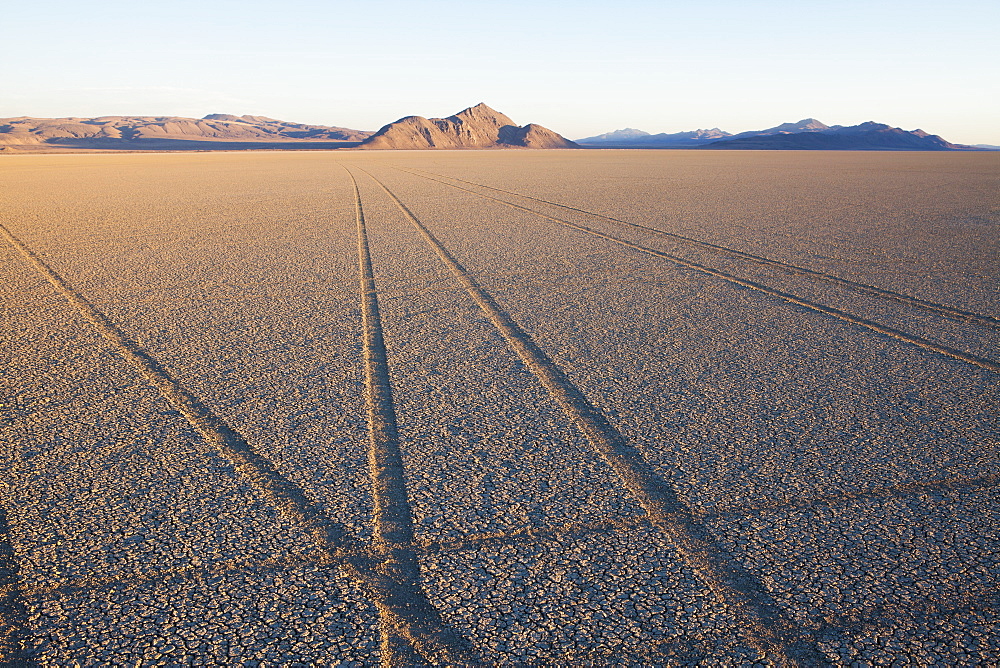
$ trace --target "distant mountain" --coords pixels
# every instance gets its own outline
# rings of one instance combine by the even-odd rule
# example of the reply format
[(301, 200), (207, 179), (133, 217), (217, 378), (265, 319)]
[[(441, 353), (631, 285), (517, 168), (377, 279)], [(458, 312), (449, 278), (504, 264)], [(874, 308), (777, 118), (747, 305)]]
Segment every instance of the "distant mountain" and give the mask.
[(816, 119), (808, 118), (795, 122), (783, 123), (774, 127), (756, 131), (749, 131), (732, 135), (733, 139), (737, 138), (763, 136), (781, 134), (790, 134), (806, 132), (821, 132), (842, 127), (840, 126), (829, 126)]
[(576, 144), (548, 129), (534, 124), (518, 127), (509, 117), (481, 103), (446, 118), (426, 118), (418, 116), (405, 117), (383, 127), (357, 147), (362, 149), (497, 148), (577, 148)]
[(289, 144), (308, 144), (320, 142), (330, 145), (341, 145), (345, 142), (359, 142), (370, 136), (371, 132), (332, 126), (322, 126), (287, 122), (260, 116), (211, 114), (201, 119), (174, 117), (106, 116), (94, 118), (63, 118), (49, 119), (24, 117), (0, 119), (0, 146), (36, 150), (48, 148), (71, 148), (125, 150), (155, 150), (181, 147), (228, 148), (244, 144), (265, 147), (272, 143)]
[(700, 146), (712, 141), (731, 136), (728, 132), (723, 131), (718, 128), (706, 129), (668, 134), (666, 133), (652, 134), (639, 130), (629, 128), (587, 138), (576, 140), (578, 144), (586, 146), (599, 146), (603, 148), (679, 148)]
[(807, 118), (794, 123), (784, 123), (774, 127), (761, 131), (760, 134), (772, 134), (791, 133), (807, 131), (821, 131), (830, 129), (830, 127), (818, 120), (813, 118)]
[(333, 149), (355, 146), (368, 149), (487, 148), (693, 148), (785, 150), (997, 150), (996, 145), (959, 146), (921, 130), (908, 131), (871, 121), (850, 127), (829, 126), (813, 118), (734, 135), (718, 128), (672, 133), (653, 134), (629, 127), (572, 142), (551, 130), (535, 124), (518, 126), (508, 117), (482, 103), (446, 118), (406, 117), (382, 127), (378, 132), (289, 122), (261, 116), (214, 113), (199, 119), (183, 117), (104, 116), (93, 118), (41, 118), (21, 117), (0, 119), (0, 153), (90, 150), (155, 150)]
[(714, 142), (705, 148), (718, 149), (804, 150), (920, 150), (924, 151), (967, 150), (971, 148), (953, 144), (936, 135), (932, 135), (921, 130), (908, 131), (875, 122), (867, 122), (859, 125), (846, 127), (838, 126), (794, 132), (750, 134), (744, 133), (731, 138)]
[(725, 139), (805, 132), (822, 132), (832, 128), (815, 119), (809, 118), (793, 123), (786, 123), (763, 130), (745, 132), (734, 135), (718, 128), (672, 133), (651, 134), (640, 130), (628, 129), (611, 132), (596, 136), (577, 140), (579, 144), (586, 146), (599, 146), (607, 148), (687, 148), (704, 147), (711, 143)]
[(988, 150), (988, 147), (971, 147), (953, 144), (936, 135), (932, 135), (921, 130), (907, 131), (884, 124), (868, 122), (855, 126), (829, 126), (813, 118), (808, 118), (792, 123), (785, 123), (762, 130), (744, 132), (733, 135), (718, 128), (668, 134), (650, 134), (639, 130), (627, 129), (578, 140), (579, 145), (592, 148), (686, 148), (796, 150)]
[(626, 128), (586, 138), (575, 140), (577, 143), (584, 144), (605, 143), (610, 142), (612, 143), (637, 139), (641, 137), (648, 137), (650, 133), (640, 130), (632, 128)]

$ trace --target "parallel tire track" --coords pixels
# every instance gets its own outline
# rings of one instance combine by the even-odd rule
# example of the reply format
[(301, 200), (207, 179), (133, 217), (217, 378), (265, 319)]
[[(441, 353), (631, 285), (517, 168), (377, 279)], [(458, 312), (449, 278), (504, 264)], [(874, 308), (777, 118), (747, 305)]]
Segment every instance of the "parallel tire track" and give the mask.
[(638, 450), (631, 446), (558, 367), (456, 260), (398, 197), (372, 175), (365, 171), (395, 203), (481, 309), (514, 351), (583, 433), (596, 451), (616, 473), (632, 496), (640, 503), (652, 523), (669, 537), (682, 557), (714, 595), (728, 606), (758, 650), (779, 663), (814, 665), (821, 659), (811, 639), (803, 637), (800, 630), (785, 619), (770, 595), (755, 576), (732, 559), (680, 500), (672, 487), (660, 480)]
[[(458, 178), (418, 170), (394, 167), (400, 170), (448, 185), (454, 185), (433, 177), (444, 178), (580, 213), (661, 236), (745, 259), (761, 265), (775, 267), (790, 272), (811, 277), (847, 288), (856, 292), (873, 295), (947, 317), (1000, 330), (1000, 319), (926, 300), (844, 278), (836, 275), (761, 256), (679, 234), (627, 221), (579, 208)], [(523, 208), (501, 200), (496, 200), (518, 208)], [(475, 194), (484, 195), (462, 188)], [(535, 213), (542, 213), (524, 208)]]
[(662, 251), (645, 246), (575, 223), (568, 221), (437, 179), (430, 179), (456, 189), (518, 209), (585, 233), (608, 240), (644, 253), (668, 260), (684, 267), (719, 278), (742, 287), (748, 288), (873, 331), (939, 354), (947, 356), (1000, 374), (1000, 363), (964, 352), (958, 349), (931, 341), (922, 337), (904, 332), (817, 302), (782, 291), (752, 280), (738, 277), (727, 272)]
[(376, 289), (360, 192), (354, 175), (345, 166), (354, 187), (359, 263), (359, 272), (369, 432), (369, 462), (375, 513), (375, 533), (377, 550), (384, 560), (382, 567), (405, 591), (413, 614), (421, 616), (427, 628), (435, 630), (430, 636), (408, 637), (407, 628), (382, 628), (382, 655), (384, 665), (412, 665), (414, 657), (408, 654), (407, 639), (428, 659), (452, 665), (474, 663), (464, 641), (443, 622), (419, 585), (420, 571), (414, 544), (413, 520), (405, 483), (405, 472), (399, 445), (398, 431)]
[(366, 590), (388, 626), (397, 629), (439, 663), (462, 664), (468, 662), (456, 659), (451, 639), (455, 635), (420, 606), (416, 583), (399, 578), (397, 573), (386, 572), (382, 564), (373, 564), (368, 552), (360, 542), (345, 532), (310, 501), (299, 487), (282, 476), (267, 459), (256, 453), (244, 439), (176, 380), (147, 352), (131, 340), (102, 313), (90, 303), (4, 226), (0, 223), (0, 233), (93, 327), (145, 380), (158, 389), (164, 398), (180, 412), (207, 443), (216, 448), (288, 519), (302, 527), (318, 546), (330, 556), (344, 572)]

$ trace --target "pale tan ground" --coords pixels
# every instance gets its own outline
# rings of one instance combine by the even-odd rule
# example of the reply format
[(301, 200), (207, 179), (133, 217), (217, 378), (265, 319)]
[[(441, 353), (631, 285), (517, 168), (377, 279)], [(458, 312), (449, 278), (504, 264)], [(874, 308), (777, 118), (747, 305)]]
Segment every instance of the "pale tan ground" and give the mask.
[[(490, 663), (672, 663), (987, 664), (999, 661), (1000, 424), (1000, 154), (630, 151), (438, 152), (13, 156), (0, 158), (0, 222), (16, 239), (0, 246), (0, 557), (1, 653), (44, 665), (226, 662), (404, 664), (434, 651), (378, 611), (366, 586), (310, 529), (315, 521), (337, 526), (347, 548), (381, 546), (370, 477), (365, 345), (353, 174), (363, 207), (413, 531), (420, 589), (472, 659)], [(309, 503), (304, 516), (284, 509), (275, 489), (202, 431), (135, 364), (138, 350), (222, 421)], [(555, 393), (539, 379), (547, 372), (510, 342), (380, 184), (393, 192), (532, 346), (561, 374)], [(557, 395), (573, 386), (637, 458), (624, 477)], [(658, 506), (682, 528), (652, 518), (628, 480), (635, 473), (677, 499)], [(610, 217), (783, 262), (784, 268), (615, 222)], [(111, 341), (86, 317), (100, 312), (129, 345)], [(852, 281), (848, 286), (788, 268), (788, 264)], [(737, 285), (692, 263), (764, 289)], [(66, 281), (58, 289), (41, 264)]]

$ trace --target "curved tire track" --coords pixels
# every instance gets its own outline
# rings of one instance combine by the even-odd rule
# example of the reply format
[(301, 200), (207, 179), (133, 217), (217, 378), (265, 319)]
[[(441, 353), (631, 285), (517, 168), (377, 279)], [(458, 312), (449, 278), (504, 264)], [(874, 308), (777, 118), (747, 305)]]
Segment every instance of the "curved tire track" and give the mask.
[(618, 476), (627, 490), (642, 506), (651, 522), (668, 536), (686, 563), (698, 573), (699, 578), (716, 597), (730, 608), (759, 652), (782, 664), (814, 664), (821, 659), (811, 638), (803, 637), (801, 630), (786, 620), (768, 592), (754, 575), (733, 560), (680, 500), (673, 488), (659, 479), (637, 449), (628, 443), (561, 370), (474, 279), (395, 194), (371, 174), (362, 169), (396, 204), (431, 248), (459, 281), (514, 351), (587, 438), (591, 445)]
[(936, 343), (927, 339), (901, 331), (820, 303), (779, 290), (758, 282), (736, 276), (700, 263), (645, 246), (575, 223), (558, 218), (459, 186), (435, 179), (430, 179), (449, 186), (538, 216), (557, 223), (675, 263), (687, 268), (719, 278), (736, 285), (760, 292), (867, 329), (942, 355), (953, 358), (996, 373), (1000, 373), (1000, 362), (976, 356), (946, 345)]
[[(424, 171), (394, 167), (396, 169), (456, 187), (431, 175), (542, 203), (580, 213), (668, 238), (738, 257), (765, 266), (774, 267), (793, 273), (811, 277), (862, 293), (876, 296), (953, 319), (976, 324), (1000, 330), (1000, 319), (926, 300), (844, 278), (832, 274), (761, 256), (690, 237), (627, 221), (579, 208), (523, 194), (457, 178)], [(543, 216), (540, 212), (525, 208), (523, 209)], [(501, 200), (496, 200), (518, 208), (523, 208)], [(483, 196), (471, 190), (466, 191)]]
[(365, 547), (330, 519), (306, 497), (302, 489), (282, 476), (267, 459), (254, 451), (247, 441), (169, 374), (151, 355), (130, 339), (107, 318), (4, 226), (0, 223), (0, 233), (93, 327), (148, 382), (159, 390), (162, 395), (210, 445), (216, 448), (289, 520), (299, 525), (336, 564), (368, 593), (386, 624), (402, 633), (427, 656), (440, 663), (459, 665), (469, 663), (454, 651), (454, 633), (434, 618), (427, 615), (414, 591), (416, 584), (386, 569), (378, 560), (373, 561)]

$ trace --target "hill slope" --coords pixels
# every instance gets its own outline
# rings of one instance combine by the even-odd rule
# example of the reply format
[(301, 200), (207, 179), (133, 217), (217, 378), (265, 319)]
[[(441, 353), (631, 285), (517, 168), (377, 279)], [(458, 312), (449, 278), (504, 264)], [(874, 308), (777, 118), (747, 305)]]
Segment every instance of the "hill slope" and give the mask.
[(226, 149), (246, 142), (254, 145), (274, 143), (359, 142), (370, 136), (371, 132), (331, 126), (320, 126), (288, 122), (257, 116), (236, 116), (225, 114), (211, 114), (201, 119), (174, 117), (106, 116), (94, 118), (59, 118), (51, 119), (24, 117), (0, 119), (0, 146), (14, 146), (29, 149), (60, 148), (130, 150), (156, 150), (170, 147), (172, 142), (188, 147), (192, 143), (203, 143), (207, 149), (224, 143)]
[(409, 149), (504, 148), (520, 147), (525, 148), (576, 148), (576, 144), (548, 129), (534, 124), (518, 127), (509, 117), (481, 103), (446, 118), (426, 118), (418, 116), (409, 116), (387, 125), (363, 142), (358, 148), (367, 149)]

